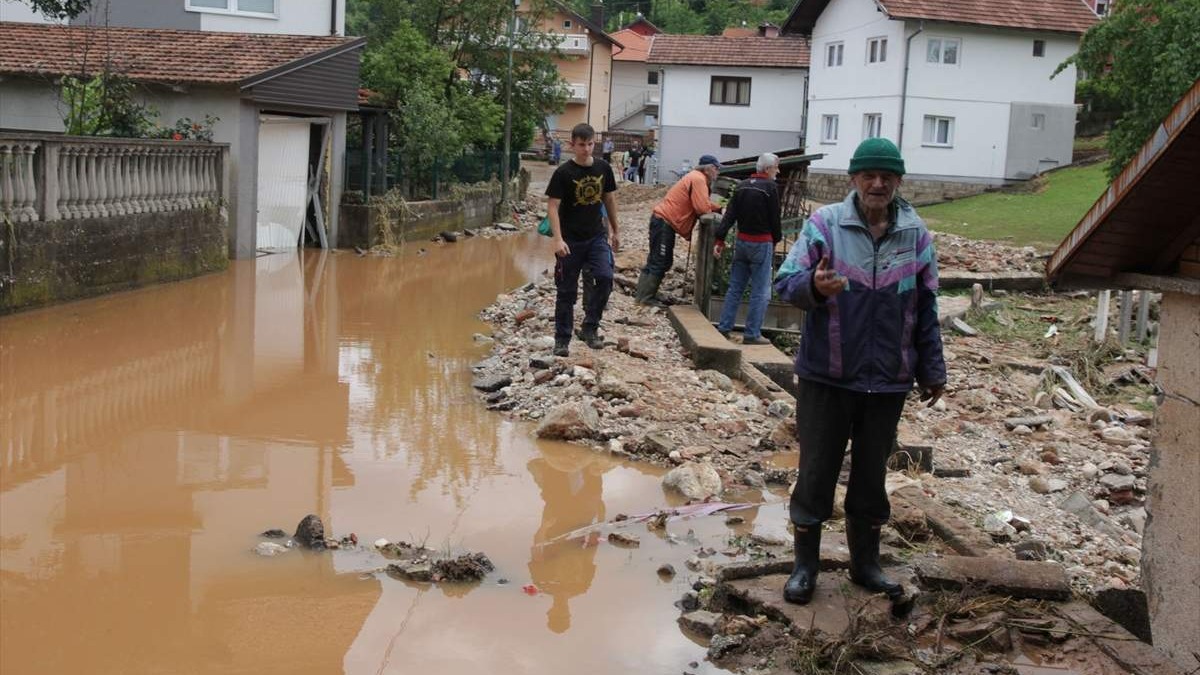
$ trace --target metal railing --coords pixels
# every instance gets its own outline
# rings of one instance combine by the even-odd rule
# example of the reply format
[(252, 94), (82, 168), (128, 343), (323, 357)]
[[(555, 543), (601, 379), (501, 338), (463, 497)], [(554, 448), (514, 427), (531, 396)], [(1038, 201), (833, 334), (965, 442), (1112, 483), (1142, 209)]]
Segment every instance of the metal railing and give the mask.
[(588, 90), (587, 85), (574, 83), (568, 83), (566, 86), (568, 93), (568, 102), (585, 103), (588, 99)]
[(217, 203), (223, 195), (223, 172), (228, 145), (185, 141), (96, 138), (33, 134), (7, 134), (0, 134), (0, 217), (15, 222), (53, 221), (187, 210)]

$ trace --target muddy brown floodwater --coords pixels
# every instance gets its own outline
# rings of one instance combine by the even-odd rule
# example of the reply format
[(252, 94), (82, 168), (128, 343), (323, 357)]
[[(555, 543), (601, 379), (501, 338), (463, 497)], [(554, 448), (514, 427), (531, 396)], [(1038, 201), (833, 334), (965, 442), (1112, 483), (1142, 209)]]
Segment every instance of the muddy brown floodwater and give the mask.
[[(7, 673), (521, 673), (714, 672), (703, 660), (705, 649), (675, 628), (675, 601), (693, 580), (680, 563), (691, 548), (645, 533), (640, 549), (623, 549), (601, 542), (542, 543), (594, 521), (653, 510), (665, 503), (656, 469), (619, 462), (586, 449), (534, 441), (529, 428), (484, 410), (471, 391), (471, 364), (487, 354), (471, 335), (487, 329), (475, 315), (499, 293), (535, 278), (549, 262), (544, 240), (528, 234), (502, 240), (475, 240), (389, 258), (337, 254), (271, 255), (235, 263), (221, 274), (0, 318), (0, 671)], [(479, 585), (422, 585), (368, 572), (386, 563), (368, 544), (378, 537), (488, 553), (498, 569)], [(264, 529), (292, 529), (306, 513), (319, 513), (334, 536), (354, 532), (366, 548), (317, 554), (295, 550), (271, 559), (251, 552)], [(654, 573), (661, 561), (674, 561), (681, 574), (666, 582)], [(684, 527), (715, 535), (721, 522), (695, 522)]]

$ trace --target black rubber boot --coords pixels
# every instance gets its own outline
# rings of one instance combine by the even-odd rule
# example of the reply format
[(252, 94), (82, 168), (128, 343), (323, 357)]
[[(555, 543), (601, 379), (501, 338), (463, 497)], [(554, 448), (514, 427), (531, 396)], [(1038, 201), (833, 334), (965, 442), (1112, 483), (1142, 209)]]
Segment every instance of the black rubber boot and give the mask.
[(650, 273), (643, 271), (640, 276), (635, 291), (635, 302), (640, 305), (660, 307), (664, 305), (656, 296), (663, 277), (651, 275)]
[(819, 569), (819, 562), (821, 531), (822, 525), (809, 526), (805, 532), (797, 527), (794, 533), (794, 568), (784, 587), (784, 598), (786, 602), (804, 605), (809, 603), (813, 594)]
[(885, 593), (893, 602), (904, 597), (903, 586), (888, 579), (884, 576), (879, 563), (880, 529), (869, 523), (847, 518), (846, 523), (846, 537), (850, 553), (850, 577), (852, 582), (874, 593)]

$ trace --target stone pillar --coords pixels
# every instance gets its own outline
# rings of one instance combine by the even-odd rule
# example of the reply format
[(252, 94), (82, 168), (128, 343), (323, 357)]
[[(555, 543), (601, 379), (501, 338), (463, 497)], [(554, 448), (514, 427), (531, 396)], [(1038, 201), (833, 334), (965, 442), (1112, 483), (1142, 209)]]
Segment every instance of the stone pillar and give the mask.
[(1149, 469), (1148, 519), (1143, 542), (1142, 565), (1143, 586), (1147, 596), (1154, 646), (1164, 652), (1188, 673), (1200, 666), (1195, 655), (1200, 653), (1200, 631), (1196, 628), (1200, 615), (1200, 296), (1164, 292), (1161, 310), (1158, 381), (1167, 394), (1156, 416), (1156, 438)]

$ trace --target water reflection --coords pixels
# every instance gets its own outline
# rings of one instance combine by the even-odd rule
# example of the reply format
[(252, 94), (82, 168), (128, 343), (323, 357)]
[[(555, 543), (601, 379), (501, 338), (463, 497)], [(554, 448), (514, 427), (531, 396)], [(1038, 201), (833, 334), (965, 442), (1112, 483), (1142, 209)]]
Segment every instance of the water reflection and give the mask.
[(595, 555), (599, 542), (599, 533), (593, 533), (584, 537), (550, 543), (554, 539), (585, 526), (605, 521), (602, 475), (604, 471), (599, 457), (565, 448), (547, 448), (542, 456), (531, 460), (527, 466), (539, 488), (544, 505), (540, 526), (534, 534), (528, 567), (532, 583), (554, 599), (547, 615), (547, 628), (556, 633), (565, 633), (570, 627), (570, 599), (587, 591), (596, 575)]
[[(651, 537), (636, 559), (600, 541), (542, 544), (620, 510), (639, 513), (659, 504), (657, 471), (623, 465), (578, 448), (534, 443), (527, 429), (488, 412), (473, 399), (470, 365), (487, 352), (468, 337), (487, 328), (473, 315), (497, 294), (534, 278), (548, 263), (543, 240), (477, 241), (396, 259), (330, 254), (275, 255), (235, 263), (223, 274), (0, 318), (0, 671), (17, 673), (282, 672), (558, 672), (600, 659), (600, 670), (672, 670), (704, 651), (663, 626), (671, 623), (678, 589), (664, 586), (652, 572), (654, 549), (667, 545)], [(320, 515), (331, 533), (415, 540), (488, 552), (511, 586), (447, 587), (431, 592), (359, 572), (380, 564), (369, 551), (259, 558), (250, 552), (261, 530), (292, 527), (307, 512)], [(546, 595), (528, 599), (518, 588), (532, 580)]]

